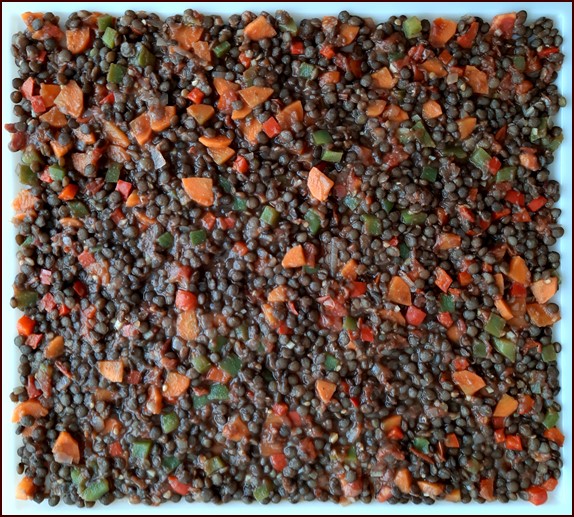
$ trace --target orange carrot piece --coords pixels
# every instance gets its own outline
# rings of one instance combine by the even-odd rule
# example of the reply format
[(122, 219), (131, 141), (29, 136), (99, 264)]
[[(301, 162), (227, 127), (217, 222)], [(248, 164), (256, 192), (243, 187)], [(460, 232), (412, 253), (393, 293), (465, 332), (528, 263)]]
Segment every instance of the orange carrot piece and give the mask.
[(257, 138), (259, 134), (262, 130), (262, 125), (257, 118), (252, 117), (244, 121), (243, 129), (243, 133), (246, 140), (251, 144), (256, 145), (258, 141)]
[(293, 122), (302, 122), (304, 118), (304, 114), (303, 107), (301, 101), (295, 101), (284, 108), (275, 117), (280, 125), (284, 129), (291, 129)]
[(92, 145), (96, 143), (96, 138), (94, 132), (90, 132), (87, 134), (85, 134), (77, 128), (73, 130), (74, 135), (78, 141), (80, 141), (87, 145)]
[(163, 386), (163, 395), (166, 399), (171, 400), (177, 399), (186, 392), (189, 387), (190, 383), (190, 379), (186, 376), (177, 372), (172, 371), (167, 374), (165, 382)]
[(511, 258), (508, 271), (507, 276), (514, 281), (525, 286), (530, 285), (531, 274), (523, 258), (519, 256), (515, 256)]
[(406, 111), (402, 110), (399, 106), (392, 104), (388, 105), (383, 114), (383, 117), (393, 122), (402, 122), (408, 120), (409, 116)]
[(421, 68), (430, 74), (434, 74), (436, 77), (441, 78), (446, 77), (447, 73), (441, 61), (435, 58), (430, 58), (425, 61), (421, 66)]
[(260, 15), (253, 21), (246, 26), (244, 30), (244, 36), (254, 41), (259, 41), (265, 39), (274, 37), (277, 33), (273, 26), (269, 22), (265, 16)]
[(399, 427), (400, 429), (402, 422), (402, 416), (400, 415), (394, 415), (387, 417), (381, 424), (381, 426), (382, 430), (386, 433), (392, 429)]
[(249, 435), (248, 427), (242, 420), (239, 415), (238, 415), (228, 421), (225, 425), (222, 432), (223, 436), (229, 440), (236, 441), (240, 441)]
[(356, 25), (353, 25), (342, 23), (339, 29), (339, 35), (342, 39), (343, 45), (340, 46), (346, 46), (351, 44), (356, 38), (359, 32), (360, 27)]
[(125, 203), (126, 207), (131, 208), (137, 206), (141, 203), (141, 199), (137, 191), (132, 191), (134, 192), (131, 192), (127, 199)]
[(504, 394), (499, 401), (493, 413), (493, 417), (506, 417), (512, 415), (517, 409), (519, 404), (517, 400), (510, 396), (506, 394)]
[(380, 116), (383, 112), (387, 104), (387, 100), (381, 99), (379, 100), (375, 100), (370, 102), (368, 106), (367, 105), (366, 115), (370, 117), (376, 117)]
[(470, 371), (466, 370), (462, 370), (453, 373), (452, 376), (453, 380), (466, 395), (472, 395), (487, 385), (482, 378), (478, 375)]
[(211, 64), (212, 60), (212, 55), (211, 51), (209, 47), (209, 43), (204, 41), (198, 41), (192, 43), (192, 50), (195, 55), (207, 65)]
[(49, 359), (54, 359), (60, 356), (64, 351), (65, 346), (64, 345), (64, 340), (62, 336), (56, 336), (50, 341), (44, 350), (44, 356)]
[(411, 294), (410, 289), (408, 285), (401, 277), (397, 276), (393, 276), (389, 284), (388, 295), (389, 301), (402, 305), (408, 306), (412, 305)]
[(241, 120), (245, 118), (252, 112), (252, 108), (248, 105), (244, 105), (241, 109), (235, 110), (232, 111), (232, 117), (231, 115), (232, 120)]
[(496, 299), (494, 302), (497, 309), (501, 316), (506, 320), (510, 320), (514, 318), (514, 315), (510, 307), (507, 302), (502, 299)]
[(150, 109), (149, 118), (151, 130), (155, 132), (160, 132), (170, 127), (172, 118), (176, 115), (176, 106), (166, 106), (160, 108), (154, 109)]
[(306, 261), (304, 251), (302, 245), (297, 245), (289, 250), (285, 255), (282, 261), (282, 266), (285, 268), (295, 268), (302, 267), (306, 265)]
[(31, 399), (26, 401), (19, 403), (14, 409), (12, 417), (12, 422), (15, 423), (20, 422), (21, 418), (25, 416), (31, 416), (37, 419), (38, 418), (46, 416), (48, 413), (48, 409), (43, 406), (37, 399)]
[(434, 483), (423, 481), (418, 481), (417, 483), (422, 493), (428, 497), (435, 498), (439, 496), (444, 493), (444, 485), (441, 483)]
[(336, 390), (336, 386), (334, 383), (321, 379), (317, 380), (315, 385), (317, 394), (321, 400), (321, 401), (325, 403), (329, 403), (333, 396)]
[(85, 52), (88, 48), (90, 44), (91, 36), (91, 31), (89, 27), (80, 27), (80, 28), (68, 30), (66, 32), (66, 44), (69, 51), (73, 54), (79, 54)]
[(122, 360), (105, 360), (103, 361), (98, 361), (97, 366), (98, 370), (102, 376), (111, 382), (122, 382), (123, 378), (124, 370), (124, 364)]
[(80, 452), (78, 442), (73, 438), (71, 434), (66, 431), (62, 431), (56, 440), (52, 449), (55, 461), (62, 464), (77, 464), (80, 460)]
[(61, 90), (60, 85), (43, 83), (40, 86), (40, 95), (44, 102), (45, 107), (48, 108), (54, 106), (54, 102)]
[(232, 377), (225, 371), (221, 368), (217, 366), (212, 366), (206, 375), (206, 380), (213, 382), (226, 384), (230, 381)]
[(214, 86), (217, 93), (221, 96), (231, 91), (238, 91), (241, 87), (237, 84), (219, 77), (213, 79)]
[(406, 320), (400, 311), (397, 311), (385, 309), (380, 309), (379, 312), (380, 316), (384, 319), (398, 324), (402, 326), (406, 326)]
[(427, 101), (423, 104), (423, 117), (427, 119), (433, 119), (439, 117), (443, 113), (441, 105), (436, 101), (431, 99)]
[(345, 278), (349, 280), (355, 280), (357, 277), (357, 268), (358, 264), (357, 263), (354, 259), (350, 259), (343, 267), (341, 270), (341, 275)]
[(183, 187), (188, 196), (194, 201), (203, 206), (212, 206), (214, 202), (213, 185), (213, 180), (209, 178), (183, 178), (182, 181)]
[(194, 118), (199, 125), (203, 125), (215, 114), (215, 110), (212, 106), (204, 104), (195, 104), (187, 107), (187, 113)]
[(559, 321), (561, 318), (559, 311), (554, 312), (550, 311), (546, 305), (542, 305), (538, 303), (534, 303), (527, 305), (526, 309), (531, 321), (535, 325), (539, 327), (543, 327), (550, 326)]
[(535, 282), (531, 285), (531, 289), (534, 296), (536, 300), (539, 304), (543, 304), (549, 301), (556, 293), (558, 289), (558, 279), (555, 277), (550, 277), (550, 278), (539, 280)]
[(214, 137), (209, 137), (203, 136), (198, 139), (200, 143), (211, 149), (222, 149), (227, 147), (231, 144), (232, 140), (224, 135), (219, 135)]
[(151, 385), (148, 389), (148, 395), (145, 408), (150, 414), (161, 414), (163, 403), (162, 390), (157, 386)]
[(269, 303), (284, 302), (288, 301), (288, 295), (287, 297), (288, 292), (286, 286), (282, 285), (275, 288), (270, 292), (267, 299)]
[(102, 123), (102, 130), (107, 139), (111, 144), (122, 147), (122, 148), (126, 148), (130, 145), (130, 141), (126, 134), (115, 124), (111, 122), (103, 120)]
[(307, 184), (309, 192), (315, 199), (322, 202), (326, 201), (333, 186), (334, 186), (334, 182), (317, 168), (313, 167), (310, 171), (308, 177)]
[(472, 89), (474, 93), (483, 94), (489, 94), (488, 80), (488, 75), (477, 68), (473, 66), (467, 65), (465, 68), (464, 75)]
[[(118, 163), (131, 162), (132, 160), (130, 155), (123, 146), (115, 145), (109, 145), (107, 149), (106, 154), (110, 160)], [(128, 141), (129, 144), (129, 138)]]
[(450, 502), (460, 502), (461, 500), (461, 493), (460, 489), (454, 489), (449, 493), (445, 495), (444, 500)]
[(60, 92), (54, 100), (54, 104), (64, 113), (72, 117), (77, 118), (81, 116), (84, 110), (84, 99), (82, 90), (74, 80), (70, 80), (66, 85), (61, 86)]
[(48, 111), (43, 114), (39, 117), (41, 121), (48, 123), (51, 127), (60, 128), (67, 126), (68, 122), (66, 117), (58, 108), (54, 106)]
[(188, 51), (192, 49), (192, 44), (200, 40), (203, 33), (203, 28), (198, 26), (190, 26), (182, 24), (169, 25), (169, 31), (170, 37), (178, 43), (181, 48)]
[(386, 89), (390, 89), (394, 87), (398, 82), (398, 78), (393, 77), (388, 67), (384, 67), (371, 75), (373, 81), (373, 85), (375, 88)]
[(457, 23), (451, 20), (440, 18), (433, 20), (429, 37), (429, 43), (436, 48), (444, 47), (449, 40), (456, 34)]
[(59, 219), (59, 221), (62, 226), (67, 226), (76, 228), (80, 228), (83, 227), (83, 223), (79, 220), (75, 218), (70, 217), (66, 217)]
[(273, 93), (273, 89), (267, 87), (251, 86), (238, 92), (241, 97), (244, 101), (250, 108), (254, 108), (259, 105), (263, 103), (269, 99)]
[(27, 500), (32, 499), (37, 490), (37, 486), (33, 483), (33, 478), (26, 476), (17, 484), (15, 498), (19, 500)]
[(189, 341), (193, 341), (198, 337), (199, 333), (199, 328), (196, 314), (194, 310), (188, 310), (180, 313), (177, 318), (177, 334), (183, 339)]
[(394, 480), (394, 482), (401, 492), (405, 494), (409, 494), (411, 490), (412, 481), (412, 477), (410, 471), (406, 468), (402, 468), (397, 471)]
[(464, 119), (460, 119), (457, 121), (458, 129), (460, 134), (460, 138), (463, 140), (469, 137), (472, 132), (476, 126), (477, 119), (474, 117), (465, 117)]
[(235, 152), (236, 151), (229, 147), (222, 148), (218, 148), (208, 149), (208, 154), (212, 157), (216, 164), (221, 165), (225, 163), (234, 156)]
[(563, 434), (557, 427), (553, 427), (544, 431), (543, 436), (551, 441), (555, 443), (560, 447), (562, 447), (564, 443), (565, 438)]
[(336, 84), (340, 81), (341, 75), (340, 71), (336, 70), (334, 71), (329, 71), (322, 73), (320, 77), (319, 78), (319, 86), (323, 86), (327, 84)]
[(71, 142), (69, 144), (63, 145), (59, 143), (59, 142), (55, 140), (50, 140), (50, 144), (53, 150), (54, 154), (57, 158), (60, 158), (64, 156), (72, 149), (73, 145)]
[(151, 125), (149, 117), (147, 113), (143, 113), (136, 118), (131, 121), (129, 125), (132, 134), (140, 146), (142, 146), (149, 141), (152, 137), (152, 132)]

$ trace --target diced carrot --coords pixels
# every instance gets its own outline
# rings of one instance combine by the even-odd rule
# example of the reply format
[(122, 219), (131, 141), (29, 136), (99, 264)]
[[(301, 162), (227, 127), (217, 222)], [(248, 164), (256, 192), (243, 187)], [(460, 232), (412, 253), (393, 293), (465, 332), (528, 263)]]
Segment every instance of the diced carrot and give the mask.
[(441, 233), (438, 237), (435, 246), (434, 245), (435, 250), (440, 251), (448, 250), (454, 248), (459, 248), (461, 244), (461, 238), (459, 235), (451, 233)]
[(213, 185), (213, 180), (209, 178), (183, 178), (182, 181), (183, 187), (187, 195), (194, 201), (203, 206), (212, 206), (214, 202)]
[(488, 81), (488, 77), (486, 73), (473, 66), (467, 65), (465, 68), (464, 75), (472, 89), (474, 93), (482, 94), (485, 95), (489, 93)]
[(433, 20), (429, 37), (429, 43), (436, 48), (443, 48), (449, 40), (453, 37), (456, 32), (457, 24), (456, 22), (442, 18), (438, 18)]
[(446, 49), (443, 49), (438, 56), (440, 61), (446, 66), (447, 65), (452, 61), (453, 57), (451, 53)]
[(224, 370), (218, 366), (212, 366), (209, 370), (206, 375), (206, 380), (217, 383), (221, 383), (225, 384), (229, 382), (232, 377)]
[(327, 84), (337, 84), (340, 80), (341, 76), (341, 72), (337, 70), (331, 70), (333, 71), (328, 71), (321, 74), (319, 78), (319, 84), (321, 87)]
[(322, 202), (326, 201), (333, 186), (334, 186), (334, 182), (326, 175), (317, 168), (313, 166), (308, 175), (307, 184), (309, 192), (315, 199)]
[(269, 38), (273, 38), (277, 33), (266, 17), (262, 15), (260, 15), (253, 21), (246, 26), (244, 30), (244, 36), (254, 41), (260, 41)]
[(394, 87), (398, 82), (398, 78), (394, 77), (391, 73), (388, 67), (384, 67), (371, 75), (372, 80), (374, 88), (385, 89), (390, 89)]
[(192, 44), (200, 40), (203, 33), (203, 28), (200, 26), (192, 26), (181, 24), (174, 24), (169, 26), (169, 31), (170, 37), (178, 43), (181, 48), (188, 51), (192, 49)]
[(130, 141), (126, 134), (115, 124), (111, 122), (104, 120), (102, 123), (102, 130), (107, 139), (110, 143), (123, 148), (127, 148), (130, 144)]
[(67, 226), (76, 228), (80, 228), (83, 227), (83, 222), (75, 218), (69, 217), (65, 217), (58, 220), (62, 226)]
[(80, 452), (78, 443), (72, 436), (71, 434), (66, 431), (62, 431), (58, 436), (52, 449), (55, 461), (62, 464), (77, 464), (80, 460)]
[(38, 400), (32, 399), (19, 403), (15, 408), (13, 412), (12, 418), (12, 422), (15, 423), (20, 422), (21, 418), (25, 416), (31, 416), (37, 419), (38, 418), (46, 416), (48, 413), (48, 409), (43, 406)]
[(322, 379), (318, 379), (315, 385), (317, 394), (321, 400), (321, 401), (325, 403), (329, 403), (333, 396), (336, 390), (336, 385), (333, 383)]
[[(163, 405), (163, 398), (161, 389), (158, 386), (152, 385), (148, 389), (148, 395), (145, 408), (150, 414), (154, 414), (156, 415), (161, 413)], [(168, 373), (168, 378), (172, 373), (173, 372)]]
[(105, 360), (103, 361), (98, 361), (97, 366), (98, 370), (102, 376), (111, 382), (123, 382), (124, 364), (122, 360)]
[(49, 359), (55, 359), (62, 355), (64, 351), (65, 347), (64, 340), (62, 336), (56, 336), (50, 341), (44, 350), (44, 356)]
[[(389, 104), (383, 113), (383, 117), (393, 122), (402, 122), (408, 120), (409, 116), (406, 111), (403, 110), (398, 106), (394, 104)], [(390, 156), (395, 156), (400, 157), (400, 153), (396, 153), (392, 152), (394, 153), (390, 153)], [(399, 162), (400, 163), (407, 158), (402, 158), (404, 159), (395, 163), (395, 167)]]
[(304, 252), (302, 245), (297, 245), (289, 250), (285, 255), (282, 261), (282, 266), (285, 268), (295, 268), (302, 267), (306, 265), (306, 260)]
[(193, 341), (198, 337), (199, 333), (199, 328), (197, 318), (195, 311), (191, 310), (189, 311), (184, 311), (179, 314), (177, 318), (177, 334), (183, 339), (189, 341)]
[(424, 320), (427, 313), (413, 305), (408, 307), (406, 314), (406, 320), (408, 324), (415, 326), (419, 326)]
[(423, 481), (417, 481), (418, 486), (422, 493), (428, 497), (435, 498), (439, 496), (444, 493), (444, 485), (441, 483), (434, 483)]
[(72, 184), (71, 183), (64, 187), (58, 196), (59, 200), (69, 201), (74, 199), (79, 189), (78, 185)]
[(235, 110), (232, 111), (232, 117), (231, 115), (232, 120), (241, 120), (245, 118), (252, 112), (252, 108), (249, 105), (245, 104), (241, 109)]
[(78, 54), (82, 53), (86, 51), (90, 45), (91, 35), (91, 31), (89, 27), (80, 27), (80, 28), (68, 30), (66, 32), (66, 44), (69, 51), (73, 54)]
[(472, 48), (472, 46), (477, 35), (479, 27), (479, 22), (473, 21), (470, 26), (466, 33), (462, 34), (456, 40), (458, 45), (463, 48), (468, 49)]
[(40, 95), (44, 102), (45, 107), (49, 108), (54, 106), (54, 102), (61, 90), (60, 85), (43, 83), (40, 86)]
[(487, 501), (491, 501), (495, 500), (494, 493), (494, 480), (491, 478), (480, 479), (480, 487), (479, 496)]
[(344, 23), (339, 26), (339, 36), (342, 40), (342, 46), (346, 46), (351, 44), (356, 38), (359, 32), (360, 28), (358, 25), (352, 25)]
[(459, 448), (460, 444), (458, 438), (455, 433), (451, 433), (446, 436), (445, 441), (445, 446), (451, 448)]
[(295, 101), (284, 108), (275, 116), (277, 120), (283, 129), (291, 129), (294, 122), (302, 122), (304, 117), (304, 113), (303, 108), (301, 101)]
[(466, 395), (472, 395), (487, 385), (482, 378), (478, 375), (472, 372), (467, 370), (454, 372), (452, 375), (453, 380), (460, 388)]
[(458, 129), (460, 134), (460, 138), (463, 140), (469, 137), (475, 128), (477, 119), (474, 117), (466, 117), (457, 121)]
[(239, 85), (233, 82), (224, 79), (220, 77), (213, 78), (213, 83), (217, 93), (221, 96), (225, 95), (226, 93), (239, 91), (240, 87)]
[(256, 145), (258, 142), (258, 136), (262, 129), (262, 125), (256, 117), (251, 117), (244, 121), (242, 129), (245, 139), (252, 145)]
[(140, 146), (142, 146), (149, 141), (152, 137), (152, 131), (149, 117), (147, 113), (143, 113), (136, 118), (131, 121), (129, 125), (131, 130), (132, 134)]
[(202, 125), (206, 123), (214, 114), (215, 110), (212, 106), (204, 104), (195, 104), (188, 107), (187, 110), (188, 115), (192, 116), (196, 120), (198, 124)]
[(537, 303), (528, 304), (526, 308), (531, 321), (535, 325), (539, 327), (544, 327), (552, 325), (561, 319), (559, 311), (554, 312), (549, 310), (548, 306)]
[(401, 492), (405, 494), (409, 494), (411, 490), (412, 481), (412, 477), (410, 471), (406, 468), (402, 468), (397, 471), (394, 480), (394, 482)]
[(394, 415), (387, 417), (381, 424), (381, 426), (382, 430), (386, 433), (392, 429), (397, 427), (401, 428), (400, 427), (402, 423), (402, 416), (400, 415)]
[(254, 108), (263, 103), (269, 99), (273, 93), (273, 88), (256, 86), (252, 86), (245, 89), (238, 91), (239, 95), (250, 108)]
[(198, 139), (200, 143), (211, 149), (222, 149), (227, 147), (231, 144), (232, 140), (224, 135), (219, 135), (214, 137), (207, 137), (203, 136)]
[(28, 337), (32, 334), (36, 323), (35, 321), (26, 315), (23, 315), (17, 322), (17, 331), (20, 336)]
[(176, 293), (175, 304), (176, 308), (183, 311), (192, 310), (196, 309), (198, 305), (197, 296), (193, 293), (189, 291), (179, 289)]
[(493, 417), (506, 417), (512, 415), (518, 408), (519, 402), (511, 396), (504, 394), (499, 401), (493, 413)]
[(433, 119), (439, 117), (443, 113), (441, 105), (437, 101), (433, 100), (427, 100), (423, 105), (422, 112), (424, 118), (429, 119)]
[(82, 114), (84, 110), (84, 99), (82, 90), (74, 80), (70, 80), (67, 84), (61, 86), (60, 92), (54, 100), (54, 104), (64, 113), (74, 118), (79, 118)]
[(176, 115), (176, 106), (165, 106), (165, 107), (155, 108), (150, 109), (149, 116), (149, 121), (151, 126), (151, 130), (155, 132), (160, 132), (170, 127), (172, 118)]
[(106, 150), (106, 154), (110, 160), (119, 163), (126, 163), (132, 161), (130, 154), (123, 147), (116, 145), (109, 145)]
[(546, 279), (542, 279), (532, 283), (531, 288), (533, 294), (536, 300), (540, 304), (544, 304), (550, 300), (556, 293), (558, 289), (558, 279), (555, 277), (551, 277)]
[(525, 168), (531, 171), (536, 171), (540, 169), (540, 165), (538, 159), (535, 154), (527, 153), (520, 153), (519, 158), (520, 164)]
[(510, 320), (514, 318), (514, 315), (511, 310), (507, 302), (500, 298), (494, 300), (495, 305), (499, 312), (502, 317), (506, 320)]
[(53, 150), (54, 154), (57, 158), (60, 158), (64, 156), (72, 149), (73, 145), (71, 142), (68, 144), (64, 145), (60, 144), (57, 140), (52, 140), (51, 139), (50, 144)]
[(131, 208), (138, 206), (141, 204), (141, 199), (137, 191), (134, 191), (130, 193), (125, 202), (126, 207)]
[(407, 283), (399, 276), (393, 276), (389, 284), (388, 293), (388, 297), (389, 301), (402, 305), (408, 306), (412, 305), (411, 294), (410, 289)]
[(77, 139), (78, 141), (82, 142), (87, 145), (92, 145), (96, 143), (96, 138), (94, 132), (90, 132), (87, 134), (84, 133), (77, 128), (73, 130), (74, 135)]
[(249, 435), (248, 427), (243, 421), (239, 415), (238, 415), (228, 421), (225, 425), (222, 432), (223, 436), (228, 439), (234, 441), (240, 441)]
[(460, 502), (461, 500), (461, 493), (460, 489), (453, 489), (452, 491), (444, 496), (444, 500), (450, 502)]
[(508, 13), (494, 16), (491, 24), (489, 34), (493, 33), (502, 37), (506, 39), (511, 39), (513, 34), (516, 17), (516, 13), (512, 12), (513, 13)]
[(27, 500), (32, 499), (35, 494), (37, 490), (37, 486), (33, 483), (33, 478), (26, 476), (17, 484), (15, 498), (18, 500)]
[(524, 394), (519, 395), (519, 400), (518, 413), (521, 415), (525, 415), (530, 413), (534, 407), (535, 403), (534, 399), (530, 395)]
[(514, 281), (525, 286), (530, 285), (531, 274), (523, 258), (517, 255), (511, 258), (508, 271), (507, 276)]
[(518, 435), (507, 435), (505, 439), (505, 445), (506, 449), (510, 450), (519, 451), (523, 450), (522, 442), (520, 436)]
[(285, 302), (288, 301), (288, 291), (286, 286), (282, 285), (275, 288), (270, 292), (267, 299), (269, 303)]
[(537, 506), (544, 504), (548, 498), (547, 491), (543, 487), (534, 485), (527, 488), (528, 497), (528, 501)]
[(449, 288), (453, 281), (449, 274), (443, 269), (437, 266), (435, 273), (435, 285), (440, 288), (443, 292), (447, 293)]
[(33, 32), (34, 30), (32, 24), (34, 20), (38, 19), (42, 20), (44, 18), (44, 14), (43, 13), (35, 12), (37, 13), (29, 12), (24, 12), (21, 16), (22, 21), (24, 22), (28, 31)]
[(208, 42), (204, 41), (198, 41), (192, 43), (192, 49), (194, 53), (198, 58), (204, 62), (204, 64), (210, 65), (212, 61), (212, 54)]
[(212, 157), (216, 164), (222, 165), (235, 155), (235, 150), (229, 147), (225, 147), (223, 148), (218, 148), (208, 149), (208, 154)]
[(186, 392), (189, 387), (190, 383), (190, 379), (186, 376), (177, 372), (172, 371), (167, 374), (165, 382), (162, 389), (164, 397), (169, 400), (176, 400)]
[(341, 270), (341, 275), (345, 278), (349, 280), (355, 280), (357, 277), (357, 269), (358, 265), (356, 261), (354, 259), (350, 259), (343, 267)]
[(383, 112), (387, 104), (387, 101), (383, 99), (371, 101), (367, 107), (366, 114), (369, 117), (376, 117), (380, 116)]

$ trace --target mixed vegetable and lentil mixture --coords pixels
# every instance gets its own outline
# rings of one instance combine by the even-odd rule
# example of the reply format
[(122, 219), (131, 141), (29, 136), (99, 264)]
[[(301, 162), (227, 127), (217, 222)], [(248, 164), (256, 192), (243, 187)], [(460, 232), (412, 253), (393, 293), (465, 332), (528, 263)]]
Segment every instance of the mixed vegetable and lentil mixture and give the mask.
[(12, 49), (20, 74), (12, 81), (15, 123), (7, 124), (13, 151), (22, 151), (17, 173), (23, 188), (14, 200), (19, 266), (11, 305), (23, 312), (17, 323), (20, 385), (13, 390), (15, 432), (21, 436), (18, 498), (86, 506), (122, 499), (154, 505), (167, 501), (356, 501), (403, 502), (527, 500), (540, 505), (558, 482), (561, 468), (557, 356), (562, 346), (551, 337), (561, 313), (552, 299), (558, 288), (560, 255), (551, 249), (564, 230), (557, 224), (559, 185), (547, 171), (564, 136), (552, 119), (565, 102), (554, 83), (563, 60), (562, 39), (550, 18), (528, 21), (524, 11), (496, 16), (490, 21), (467, 15), (458, 21), (398, 16), (381, 23), (347, 13), (297, 22), (286, 12), (232, 15), (228, 20), (190, 10), (163, 20), (151, 13), (127, 11), (119, 17), (80, 10), (61, 23), (52, 13), (24, 13), (25, 31), (13, 35)]

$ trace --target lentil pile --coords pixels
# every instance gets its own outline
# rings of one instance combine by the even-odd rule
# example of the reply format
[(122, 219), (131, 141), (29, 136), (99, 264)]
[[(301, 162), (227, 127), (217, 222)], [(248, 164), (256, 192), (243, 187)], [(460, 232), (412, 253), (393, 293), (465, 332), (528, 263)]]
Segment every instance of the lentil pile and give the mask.
[(558, 288), (559, 254), (549, 249), (564, 232), (557, 223), (559, 187), (547, 170), (563, 137), (551, 119), (565, 102), (553, 84), (563, 61), (562, 38), (548, 17), (527, 23), (525, 11), (497, 16), (490, 22), (470, 15), (458, 21), (392, 17), (382, 24), (348, 14), (296, 22), (286, 12), (232, 15), (228, 21), (189, 10), (163, 20), (154, 14), (129, 11), (118, 17), (80, 10), (62, 24), (52, 13), (24, 13), (25, 31), (13, 35), (12, 49), (20, 74), (14, 81), (11, 151), (22, 151), (18, 174), (24, 188), (14, 200), (19, 265), (12, 304), (24, 313), (17, 322), (20, 384), (12, 393), (16, 431), (21, 437), (18, 498), (86, 506), (122, 499), (154, 505), (167, 501), (362, 501), (430, 503), (439, 500), (470, 502), (527, 500), (540, 505), (558, 482), (561, 468), (557, 356), (562, 346), (552, 340), (552, 325), (561, 318), (552, 298)]

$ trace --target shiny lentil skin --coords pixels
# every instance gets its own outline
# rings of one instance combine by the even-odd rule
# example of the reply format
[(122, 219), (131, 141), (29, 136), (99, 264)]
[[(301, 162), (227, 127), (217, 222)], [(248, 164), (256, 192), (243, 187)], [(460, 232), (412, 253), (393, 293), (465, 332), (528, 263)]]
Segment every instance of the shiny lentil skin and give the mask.
[[(492, 498), (502, 502), (529, 498), (529, 489), (561, 476), (561, 448), (545, 435), (547, 415), (560, 411), (558, 369), (551, 351), (561, 352), (549, 326), (536, 326), (527, 314), (504, 323), (503, 335), (517, 346), (515, 363), (496, 346), (487, 318), (515, 286), (508, 278), (512, 256), (522, 257), (534, 282), (557, 275), (561, 256), (551, 249), (564, 232), (558, 223), (560, 187), (549, 172), (562, 131), (551, 119), (565, 103), (554, 84), (563, 60), (562, 39), (549, 17), (532, 21), (518, 11), (509, 40), (478, 17), (464, 16), (443, 49), (430, 45), (432, 21), (421, 20), (419, 33), (407, 40), (404, 30), (413, 20), (394, 16), (382, 23), (344, 11), (335, 17), (294, 22), (286, 11), (263, 15), (276, 35), (251, 42), (244, 33), (258, 15), (249, 11), (224, 19), (190, 10), (163, 20), (153, 13), (127, 11), (111, 23), (117, 33), (111, 49), (91, 12), (75, 11), (64, 23), (49, 12), (33, 20), (30, 29), (13, 35), (12, 50), (20, 75), (13, 80), (12, 151), (34, 148), (42, 157), (29, 166), (40, 181), (29, 188), (35, 206), (16, 221), (19, 266), (14, 292), (35, 291), (39, 300), (24, 309), (43, 338), (35, 349), (25, 336), (17, 337), (20, 385), (10, 395), (15, 404), (36, 397), (49, 412), (45, 417), (21, 417), (18, 473), (34, 480), (33, 501), (92, 507), (88, 490), (71, 479), (80, 474), (86, 484), (108, 480), (109, 490), (98, 498), (105, 506), (118, 499), (155, 506), (166, 501), (253, 502), (350, 501), (429, 504), (457, 493), (461, 502), (484, 501), (483, 480), (492, 480)], [(250, 143), (241, 124), (219, 109), (215, 78), (247, 86), (269, 87), (274, 92), (249, 115), (262, 124), (294, 101), (301, 101), (304, 115), (270, 136), (263, 130)], [(21, 89), (28, 79), (63, 86), (75, 80), (83, 93), (85, 113), (58, 130), (40, 119)], [(105, 179), (112, 164), (105, 123), (113, 123), (130, 138), (120, 175), (140, 197), (140, 203), (128, 207), (116, 180)], [(513, 450), (495, 439), (493, 414), (501, 395), (532, 398), (533, 409), (504, 418), (504, 434), (519, 436), (523, 450)], [(176, 110), (168, 125), (141, 147), (131, 135), (130, 125), (139, 115), (169, 106)], [(89, 48), (74, 55), (56, 38), (35, 39), (33, 33), (53, 24), (69, 31), (91, 26)], [(162, 415), (149, 409), (151, 393), (174, 372), (187, 377), (190, 386), (175, 401), (164, 397)], [(196, 26), (212, 51), (210, 65), (172, 39), (173, 26)], [(416, 326), (399, 323), (411, 310), (389, 300), (391, 279), (402, 277), (425, 320)], [(81, 461), (75, 466), (57, 463), (52, 449), (60, 431), (68, 430), (80, 443)], [(178, 322), (182, 289), (193, 296), (199, 333), (193, 341), (182, 338)], [(215, 201), (209, 208), (190, 200), (182, 186), (182, 178), (212, 178)], [(309, 195), (306, 176), (315, 165), (335, 183), (325, 203)], [(231, 137), (235, 157), (219, 166), (199, 137)], [(478, 147), (514, 171), (512, 178), (503, 182), (472, 157)], [(475, 396), (465, 396), (452, 374), (468, 367), (487, 383)], [(202, 103), (215, 106), (215, 114), (202, 125), (187, 112), (195, 88), (202, 92)], [(79, 208), (58, 198), (71, 183), (80, 187), (76, 199), (87, 209), (79, 225), (63, 225)], [(297, 244), (315, 261), (302, 268), (285, 268), (281, 259)], [(370, 117), (366, 110), (382, 98), (408, 118), (400, 123), (390, 121), (388, 111)], [(122, 361), (123, 382), (110, 382), (97, 370), (99, 361)], [(473, 66), (487, 73), (487, 94), (475, 93), (463, 71)], [(70, 155), (80, 152), (100, 153), (102, 157), (78, 171)], [(390, 88), (378, 88), (372, 74), (386, 66), (397, 82)], [(356, 261), (356, 280), (366, 285), (364, 292), (340, 275), (348, 261)], [(62, 336), (66, 347), (55, 360), (43, 352), (54, 336)], [(105, 271), (90, 275), (78, 257), (87, 250)], [(444, 75), (420, 71), (422, 61), (442, 59)], [(337, 387), (330, 401), (323, 401), (315, 384), (319, 379)], [(67, 171), (63, 178), (47, 182), (43, 169), (59, 164)], [(227, 435), (234, 418), (243, 421), (244, 437), (236, 442)], [(205, 378), (212, 365), (220, 365), (231, 379), (215, 381)], [(447, 294), (436, 284), (438, 267), (454, 281)], [(456, 41), (478, 23), (477, 36), (467, 50)], [(422, 107), (431, 100), (442, 106), (442, 115), (427, 119)], [(463, 140), (459, 120), (475, 117), (475, 129)], [(396, 474), (406, 470), (413, 483), (406, 492), (398, 487)], [(283, 289), (289, 302), (267, 303), (270, 291)], [(327, 129), (331, 142), (315, 146), (313, 132)], [(438, 245), (445, 234), (456, 236), (458, 244), (442, 251)], [(400, 415), (399, 436), (390, 434), (384, 423)], [(50, 145), (73, 146), (58, 162)], [(118, 82), (108, 80), (116, 65), (127, 71)], [(148, 454), (136, 457), (142, 440), (150, 440)], [(324, 81), (324, 72), (340, 72), (338, 82)], [(508, 191), (516, 191), (525, 201), (511, 204)], [(245, 158), (247, 169), (238, 173), (237, 155)], [(154, 58), (138, 64), (143, 47)], [(343, 29), (357, 33), (346, 47)], [(542, 196), (546, 201), (534, 211), (528, 205)], [(458, 447), (445, 447), (448, 436), (456, 436)], [(238, 96), (231, 108), (241, 110), (245, 102)], [(264, 443), (277, 447), (273, 455), (264, 452)], [(526, 155), (536, 155), (537, 166), (530, 166)], [(166, 413), (174, 426), (164, 433)], [(181, 494), (172, 478), (188, 488)], [(455, 339), (446, 328), (459, 328)]]

